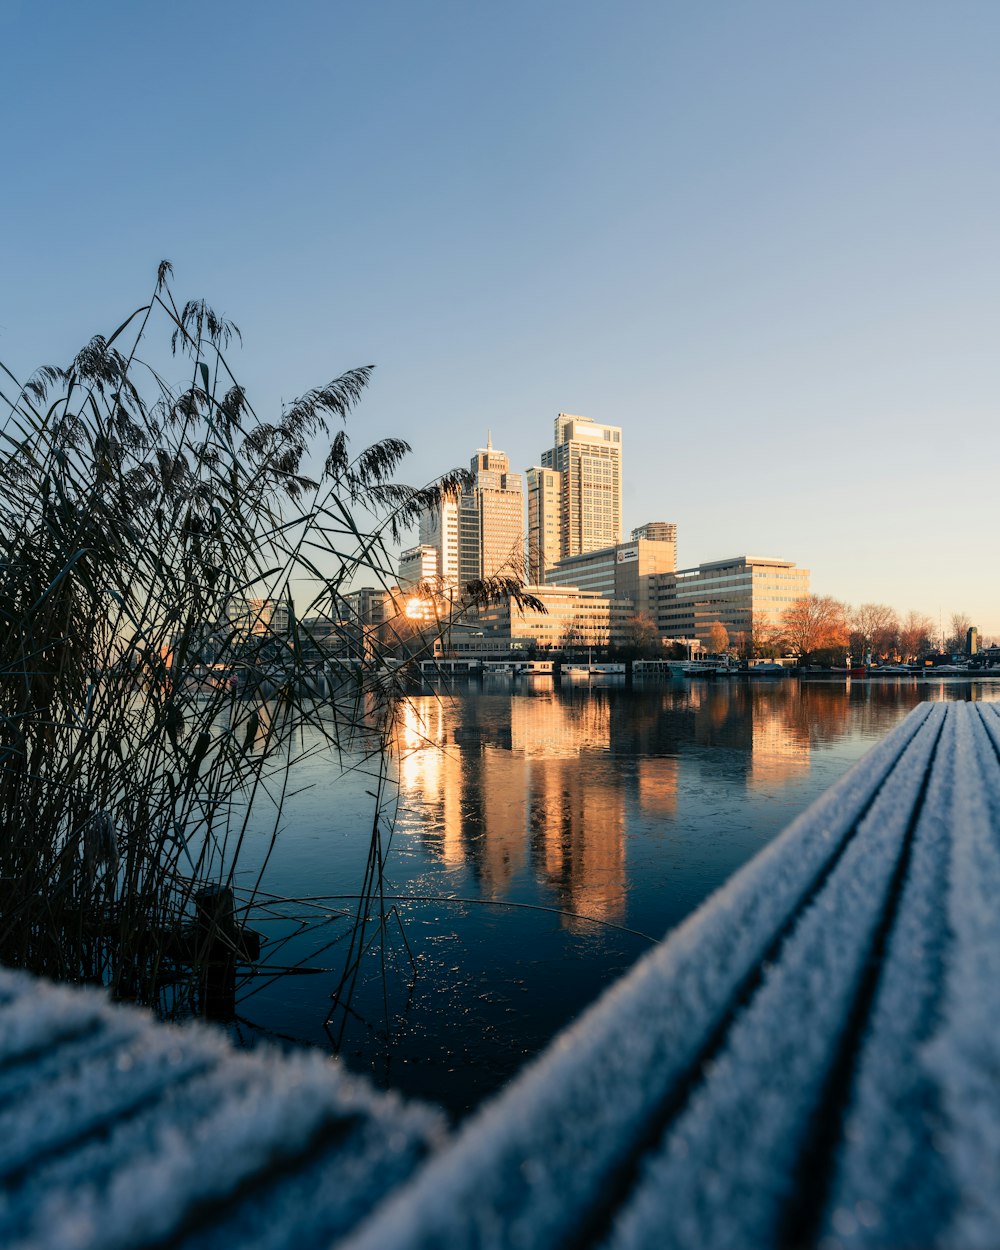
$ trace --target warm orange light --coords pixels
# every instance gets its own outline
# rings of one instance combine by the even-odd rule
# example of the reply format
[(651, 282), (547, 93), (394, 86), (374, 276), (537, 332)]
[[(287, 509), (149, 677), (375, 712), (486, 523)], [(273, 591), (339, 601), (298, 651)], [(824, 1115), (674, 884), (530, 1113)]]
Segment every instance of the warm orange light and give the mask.
[(406, 605), (405, 612), (406, 617), (410, 619), (426, 619), (430, 612), (431, 606), (429, 601), (414, 597), (409, 600)]

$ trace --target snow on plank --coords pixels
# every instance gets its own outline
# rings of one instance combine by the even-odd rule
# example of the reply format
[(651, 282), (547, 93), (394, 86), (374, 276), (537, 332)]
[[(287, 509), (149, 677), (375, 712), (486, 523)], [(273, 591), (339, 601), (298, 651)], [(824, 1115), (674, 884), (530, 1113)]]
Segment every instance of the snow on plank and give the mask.
[(222, 1034), (198, 1027), (170, 1028), (137, 1011), (111, 1006), (99, 992), (48, 985), (20, 974), (0, 970), (0, 1243), (5, 1247), (116, 1250), (167, 1243), (179, 1247), (209, 1243), (233, 1233), (241, 1246), (279, 1247), (330, 1244), (404, 1179), (443, 1136), (443, 1116), (375, 1092), (319, 1053), (237, 1052)]
[(852, 1010), (862, 991), (870, 959), (877, 950), (880, 929), (906, 866), (912, 814), (937, 746), (936, 736), (926, 735), (903, 756), (861, 821), (839, 864), (783, 942), (756, 993), (740, 1013), (684, 1109), (643, 1163), (641, 1178), (617, 1215), (609, 1245), (619, 1250), (656, 1245), (667, 1247), (814, 1245), (808, 1202), (823, 1160), (821, 1134), (835, 1096), (842, 1047), (851, 1045)]
[(948, 938), (945, 890), (955, 817), (954, 809), (958, 717), (948, 718), (916, 826), (907, 877), (903, 885), (897, 918), (889, 938), (868, 1028), (859, 1049), (842, 1125), (827, 1127), (841, 1135), (818, 1240), (830, 1248), (929, 1246), (936, 1244), (956, 1200), (953, 1177), (936, 1138), (941, 1126), (938, 1084), (920, 1058), (939, 1019), (944, 953)]
[[(414, 1182), (389, 1201), (349, 1242), (352, 1249), (515, 1246), (521, 1248), (586, 1245), (614, 1214), (652, 1132), (657, 1132), (684, 1099), (700, 1065), (792, 920), (849, 846), (852, 834), (902, 757), (931, 750), (944, 718), (945, 707), (922, 704), (809, 809), (556, 1041), (505, 1093), (465, 1125), (453, 1147), (428, 1162)], [(908, 785), (915, 790), (920, 766), (908, 768)], [(662, 1224), (652, 1245), (662, 1244)]]
[(944, 954), (945, 973), (939, 1025), (922, 1058), (939, 1085), (942, 1121), (936, 1142), (948, 1161), (959, 1200), (937, 1244), (977, 1250), (995, 1250), (1000, 1228), (1000, 768), (997, 754), (1000, 738), (996, 709), (962, 705), (967, 714), (958, 720), (958, 749), (952, 790), (951, 859), (947, 883), (948, 922), (953, 937)]

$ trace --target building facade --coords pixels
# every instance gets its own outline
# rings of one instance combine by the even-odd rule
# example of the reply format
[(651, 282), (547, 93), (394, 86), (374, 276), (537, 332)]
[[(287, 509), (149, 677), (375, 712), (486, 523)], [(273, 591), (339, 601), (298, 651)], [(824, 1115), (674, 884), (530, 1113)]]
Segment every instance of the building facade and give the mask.
[(731, 643), (739, 635), (750, 636), (754, 620), (776, 626), (781, 624), (783, 613), (795, 602), (808, 596), (810, 589), (809, 570), (797, 568), (794, 562), (764, 557), (738, 556), (658, 576), (651, 590), (652, 614), (662, 637), (696, 637), (705, 643), (714, 622), (720, 622), (729, 634)]
[(632, 530), (632, 540), (639, 540), (643, 539), (652, 541), (673, 543), (676, 549), (677, 529), (677, 524), (659, 521), (651, 521)]
[(288, 601), (271, 597), (244, 597), (236, 595), (226, 601), (225, 620), (234, 637), (246, 638), (288, 634), (289, 626)]
[(462, 587), (473, 581), (500, 575), (512, 577), (522, 583), (525, 579), (524, 556), (525, 539), (524, 498), (521, 474), (511, 472), (507, 455), (495, 449), (489, 436), (487, 446), (477, 450), (470, 463), (472, 479), (470, 487), (456, 498), (442, 501), (422, 515), (419, 524), (420, 547), (432, 547), (437, 555), (437, 577), (443, 587)]
[(545, 583), (547, 571), (561, 558), (561, 474), (556, 470), (535, 466), (527, 469), (528, 543), (528, 579), (532, 584), (539, 585)]
[[(461, 580), (463, 584), (476, 578), (484, 579), (499, 575), (514, 577), (521, 583), (525, 580), (524, 561), (525, 534), (524, 521), (524, 499), (521, 474), (511, 473), (508, 455), (494, 449), (488, 436), (487, 447), (478, 449), (470, 463), (473, 480), (472, 489), (461, 499), (459, 540)], [(469, 517), (469, 524), (463, 529), (462, 512)]]
[(419, 546), (432, 546), (437, 554), (437, 573), (445, 584), (457, 585), (459, 576), (459, 501), (455, 498), (444, 498), (433, 507), (422, 514), (419, 523)]
[[(588, 417), (561, 413), (555, 419), (555, 446), (541, 454), (541, 467), (559, 476), (553, 479), (533, 470), (529, 472), (529, 482), (535, 495), (534, 503), (529, 496), (529, 533), (533, 516), (539, 555), (536, 564), (547, 581), (550, 566), (547, 541), (551, 526), (558, 525), (558, 559), (569, 557), (613, 546), (621, 542), (622, 530), (621, 427), (600, 424)], [(557, 501), (557, 519), (553, 517), (553, 495)]]
[[(660, 540), (641, 537), (629, 542), (561, 559), (547, 572), (546, 585), (578, 586), (581, 590), (595, 591), (611, 598), (631, 600), (634, 612), (647, 613), (655, 618), (659, 575), (675, 572), (676, 564), (676, 539)], [(669, 529), (676, 535), (676, 526), (664, 524), (663, 532)]]
[(478, 625), (486, 639), (508, 639), (511, 651), (535, 650), (576, 651), (621, 644), (626, 637), (625, 623), (634, 612), (632, 601), (612, 599), (600, 593), (571, 586), (526, 586), (527, 591), (544, 605), (544, 611), (525, 606), (520, 608), (512, 597), (479, 610)]
[(438, 549), (432, 544), (420, 544), (401, 552), (398, 564), (398, 583), (401, 590), (408, 591), (421, 583), (437, 581), (439, 571), (438, 558)]

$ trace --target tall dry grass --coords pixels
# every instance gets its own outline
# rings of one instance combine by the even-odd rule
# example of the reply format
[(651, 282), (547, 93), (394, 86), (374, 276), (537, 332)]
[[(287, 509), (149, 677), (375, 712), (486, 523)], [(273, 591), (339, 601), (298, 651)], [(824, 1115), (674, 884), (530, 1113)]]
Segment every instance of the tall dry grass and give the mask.
[[(232, 881), (249, 821), (266, 809), (276, 829), (298, 733), (311, 724), (334, 750), (362, 731), (372, 751), (384, 750), (398, 693), (376, 648), (332, 698), (321, 676), (349, 640), (338, 610), (339, 597), (355, 580), (389, 584), (388, 549), (425, 506), (464, 483), (457, 471), (418, 491), (393, 480), (408, 445), (390, 438), (353, 454), (342, 424), (361, 397), (372, 370), (355, 368), (304, 394), (268, 421), (255, 412), (228, 359), (239, 332), (204, 303), (174, 300), (170, 265), (163, 263), (150, 298), (107, 337), (95, 336), (67, 367), (41, 367), (23, 385), (2, 365), (7, 416), (0, 438), (0, 961), (65, 980), (99, 980), (120, 996), (161, 1003), (165, 986), (182, 999), (189, 988), (184, 934), (204, 886)], [(321, 637), (304, 624), (320, 612), (332, 622)], [(287, 631), (268, 626), (275, 604), (288, 613)], [(313, 586), (310, 603), (295, 605), (292, 584)], [(179, 364), (186, 380), (174, 387), (162, 375)], [(270, 601), (256, 619), (246, 600)]]

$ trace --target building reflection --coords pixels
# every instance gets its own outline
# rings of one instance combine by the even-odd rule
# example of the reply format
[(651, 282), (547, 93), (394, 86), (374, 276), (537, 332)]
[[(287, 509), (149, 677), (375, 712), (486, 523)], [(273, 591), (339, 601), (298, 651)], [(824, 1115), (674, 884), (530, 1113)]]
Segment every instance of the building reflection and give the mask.
[(790, 692), (789, 683), (717, 682), (624, 691), (616, 688), (474, 691), (454, 697), (417, 696), (404, 707), (397, 742), (403, 809), (419, 811), (418, 827), (425, 850), (445, 866), (470, 870), (482, 897), (497, 900), (510, 897), (531, 880), (542, 888), (550, 903), (565, 912), (621, 924), (625, 918), (628, 889), (627, 835), (630, 817), (668, 824), (685, 819), (685, 782), (702, 792), (706, 783), (751, 789), (783, 786), (809, 773), (813, 746), (846, 733), (851, 710), (843, 690)]
[(676, 757), (643, 758), (637, 761), (637, 798), (640, 811), (647, 816), (663, 819), (675, 819), (678, 811), (678, 794), (680, 771), (680, 761)]
[(531, 766), (530, 830), (533, 864), (563, 911), (618, 923), (624, 916), (626, 885), (625, 841), (625, 790), (620, 779), (612, 780), (605, 774), (587, 768), (586, 756), (575, 759), (534, 759)]
[(747, 782), (749, 787), (771, 787), (789, 782), (809, 772), (811, 761), (810, 736), (807, 729), (788, 715), (788, 699), (768, 697), (766, 691), (757, 691), (750, 685), (751, 756)]
[(432, 698), (407, 700), (401, 707), (395, 742), (401, 800), (412, 804), (418, 799), (424, 805), (423, 824), (431, 848), (447, 867), (464, 864), (465, 854), (462, 832), (462, 757), (457, 747), (447, 742), (452, 716), (445, 702)]
[[(567, 700), (548, 690), (535, 697), (487, 696), (450, 703), (432, 698), (415, 698), (404, 712), (397, 740), (401, 797), (404, 803), (421, 805), (425, 813), (425, 845), (447, 865), (468, 864), (484, 898), (507, 898), (519, 873), (527, 870), (543, 885), (558, 909), (596, 919), (619, 921), (624, 913), (626, 886), (625, 839), (625, 786), (620, 776), (608, 772), (611, 720), (608, 704), (583, 693)], [(604, 767), (588, 767), (588, 761), (604, 761)], [(566, 925), (579, 923), (566, 916)]]

